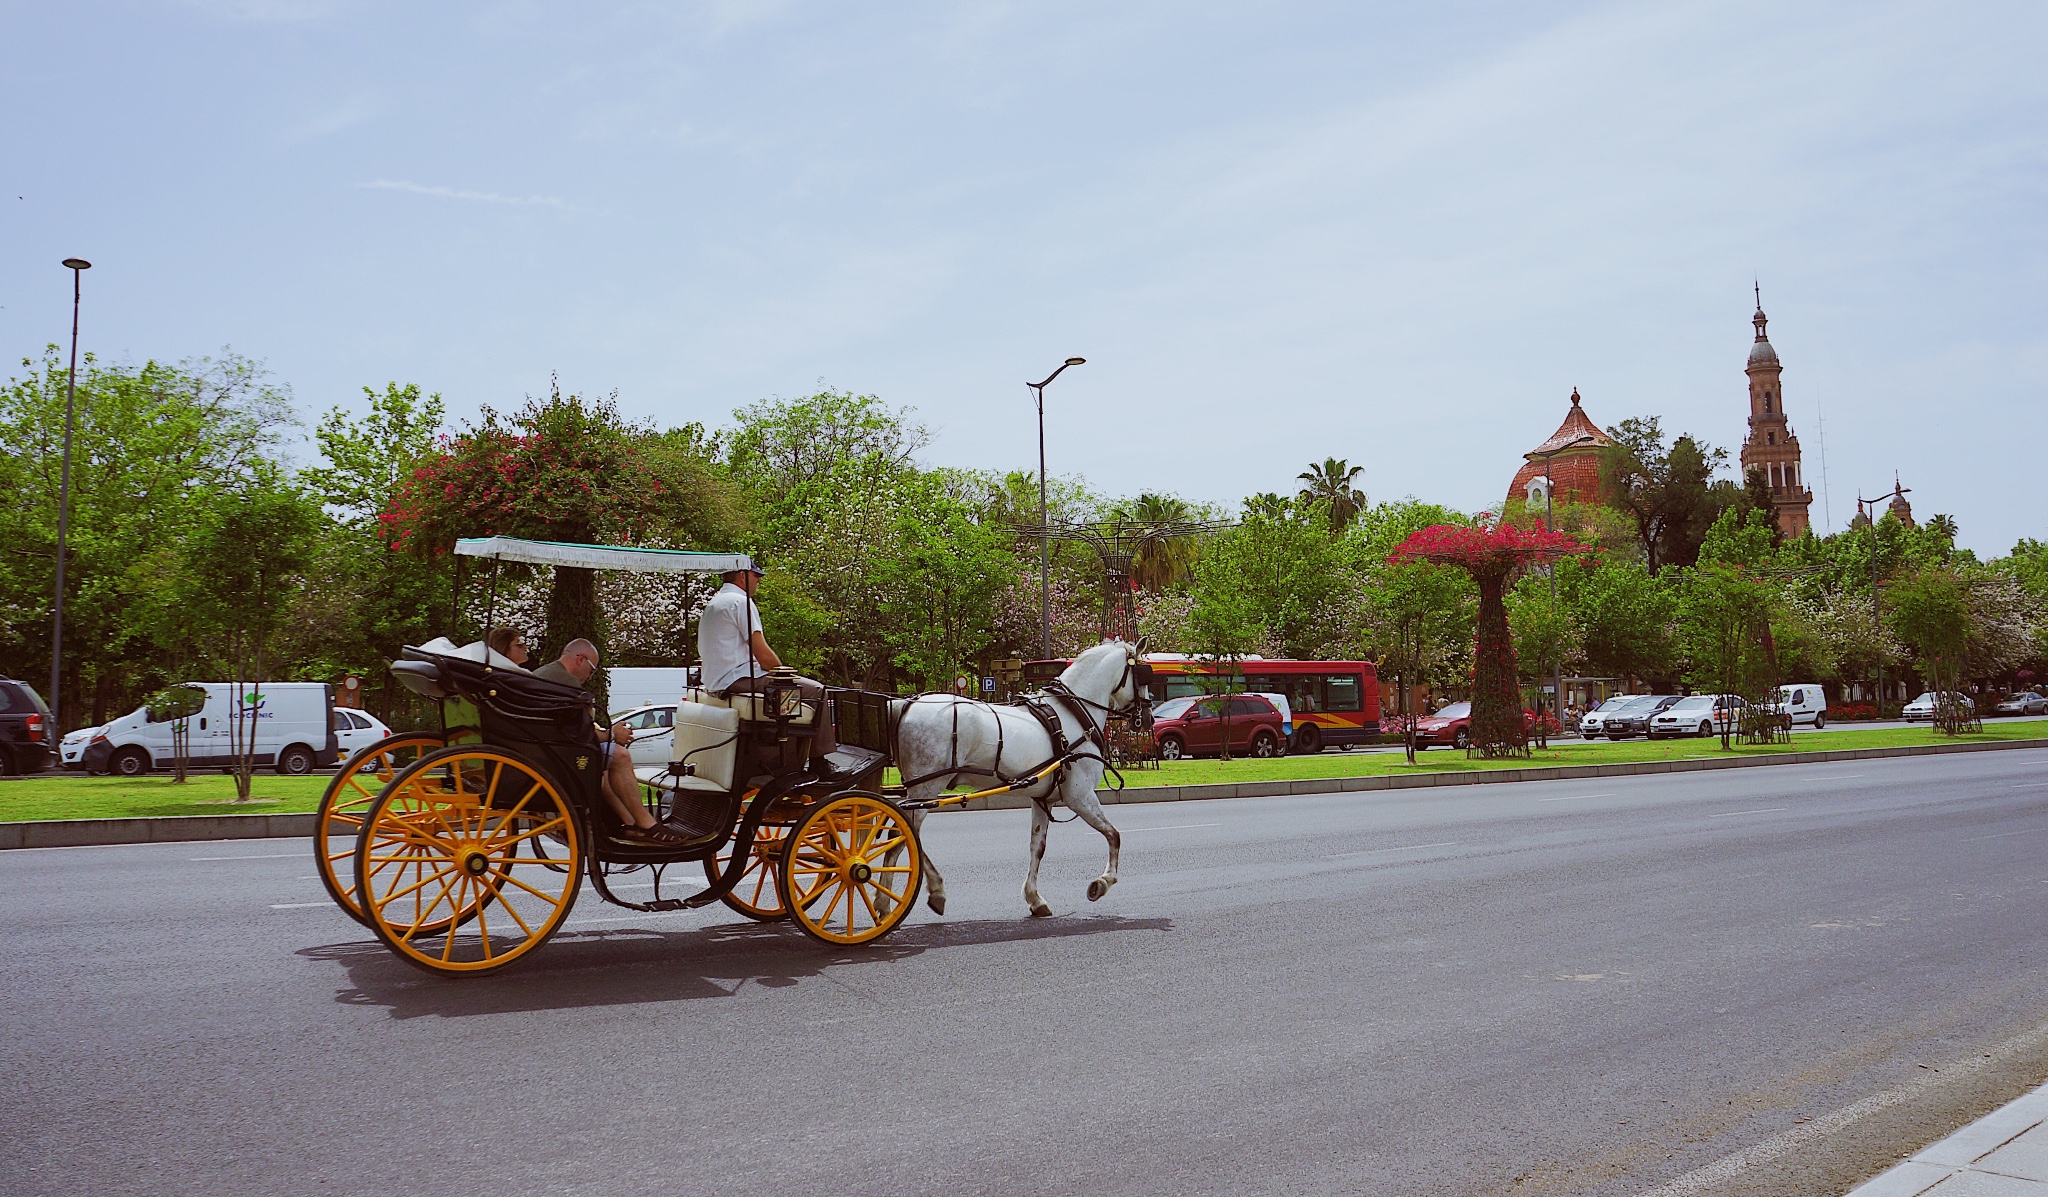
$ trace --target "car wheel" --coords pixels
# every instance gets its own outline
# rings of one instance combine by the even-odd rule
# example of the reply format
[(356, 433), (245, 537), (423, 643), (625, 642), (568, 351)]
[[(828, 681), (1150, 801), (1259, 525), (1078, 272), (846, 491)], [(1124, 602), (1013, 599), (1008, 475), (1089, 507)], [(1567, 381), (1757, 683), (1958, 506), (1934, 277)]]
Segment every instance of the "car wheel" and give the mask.
[(1168, 735), (1160, 740), (1159, 751), (1162, 760), (1177, 761), (1186, 758), (1186, 746), (1180, 738)]
[(1313, 754), (1320, 753), (1324, 747), (1320, 730), (1316, 725), (1310, 724), (1297, 729), (1294, 745), (1296, 751), (1305, 754)]
[(1460, 727), (1454, 735), (1452, 745), (1456, 750), (1467, 750), (1470, 746), (1470, 737), (1468, 729)]
[(17, 771), (12, 754), (4, 748), (0, 748), (0, 776), (13, 776)]
[(1813, 722), (1813, 728), (1817, 731), (1823, 729), (1826, 723), (1826, 718), (1824, 713), (1816, 713)]
[(1278, 738), (1270, 732), (1261, 731), (1255, 735), (1251, 743), (1250, 752), (1253, 757), (1262, 758), (1271, 758), (1279, 755)]
[(302, 776), (311, 772), (314, 764), (314, 758), (311, 750), (301, 745), (293, 745), (280, 754), (275, 765), (275, 770), (279, 775)]
[(129, 747), (116, 752), (109, 761), (109, 773), (120, 777), (138, 777), (151, 771), (151, 761), (146, 751), (138, 747)]

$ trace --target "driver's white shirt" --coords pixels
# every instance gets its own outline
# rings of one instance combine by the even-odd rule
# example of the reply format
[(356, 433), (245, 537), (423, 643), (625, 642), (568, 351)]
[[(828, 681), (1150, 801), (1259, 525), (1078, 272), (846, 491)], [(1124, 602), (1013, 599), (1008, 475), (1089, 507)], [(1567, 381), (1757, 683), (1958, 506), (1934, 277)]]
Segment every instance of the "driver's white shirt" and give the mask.
[(713, 693), (723, 693), (739, 680), (748, 676), (752, 665), (751, 634), (762, 629), (758, 608), (744, 590), (728, 582), (711, 598), (700, 615), (698, 643), (702, 684)]

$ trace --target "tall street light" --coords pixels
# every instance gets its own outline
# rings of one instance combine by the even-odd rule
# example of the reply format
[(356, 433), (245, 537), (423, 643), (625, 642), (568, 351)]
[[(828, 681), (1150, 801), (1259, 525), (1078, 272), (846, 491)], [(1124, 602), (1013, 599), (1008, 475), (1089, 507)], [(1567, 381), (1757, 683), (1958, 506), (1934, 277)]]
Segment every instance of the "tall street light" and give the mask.
[(1069, 367), (1085, 364), (1085, 358), (1071, 357), (1044, 380), (1037, 383), (1026, 383), (1033, 390), (1037, 409), (1040, 470), (1039, 484), (1041, 503), (1039, 528), (1041, 543), (1041, 626), (1042, 630), (1041, 659), (1052, 659), (1050, 625), (1049, 584), (1049, 533), (1044, 423), (1043, 389)]
[(75, 385), (82, 272), (92, 264), (82, 258), (67, 258), (61, 264), (74, 272), (74, 313), (69, 371), (67, 375), (67, 403), (60, 485), (60, 501), (56, 561), (56, 574), (52, 657), (49, 702), (54, 735), (61, 736), (63, 729), (60, 696), (63, 613), (68, 533), (68, 495), (75, 406)]
[[(1551, 461), (1554, 456), (1596, 439), (1590, 433), (1581, 435), (1551, 451), (1531, 454), (1543, 458), (1544, 468), (1546, 508), (1546, 528), (1554, 531), (1553, 504), (1554, 485), (1551, 474)], [(1554, 661), (1553, 712), (1559, 718), (1561, 735), (1563, 731), (1561, 717), (1562, 705), (1561, 660)], [(1551, 562), (1548, 570), (1553, 614), (1556, 606), (1555, 562)]]

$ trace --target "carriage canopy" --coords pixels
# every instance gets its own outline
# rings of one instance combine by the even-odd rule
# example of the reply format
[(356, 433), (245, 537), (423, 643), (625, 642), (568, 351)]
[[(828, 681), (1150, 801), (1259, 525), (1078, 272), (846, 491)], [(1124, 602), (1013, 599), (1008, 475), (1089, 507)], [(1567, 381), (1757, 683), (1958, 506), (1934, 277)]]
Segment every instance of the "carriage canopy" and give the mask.
[(754, 567), (748, 554), (576, 544), (497, 536), (456, 540), (454, 552), (459, 555), (530, 564), (645, 573), (683, 573), (716, 574)]

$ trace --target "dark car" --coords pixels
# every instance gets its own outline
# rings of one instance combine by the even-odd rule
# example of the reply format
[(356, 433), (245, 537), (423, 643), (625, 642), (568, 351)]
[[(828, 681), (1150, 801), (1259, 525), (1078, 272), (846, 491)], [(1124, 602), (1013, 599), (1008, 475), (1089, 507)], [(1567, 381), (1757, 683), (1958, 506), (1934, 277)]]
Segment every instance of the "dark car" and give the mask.
[(54, 730), (48, 708), (38, 693), (26, 683), (9, 679), (0, 679), (0, 774), (34, 773), (44, 770), (51, 759)]
[(1283, 719), (1274, 704), (1258, 694), (1173, 699), (1154, 708), (1152, 734), (1162, 759), (1173, 760), (1220, 753), (1227, 721), (1232, 754), (1274, 758), (1284, 754), (1286, 741)]
[(1681, 695), (1648, 695), (1614, 715), (1603, 719), (1601, 732), (1614, 741), (1639, 735), (1647, 737), (1655, 717), (1682, 700)]

